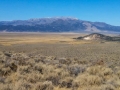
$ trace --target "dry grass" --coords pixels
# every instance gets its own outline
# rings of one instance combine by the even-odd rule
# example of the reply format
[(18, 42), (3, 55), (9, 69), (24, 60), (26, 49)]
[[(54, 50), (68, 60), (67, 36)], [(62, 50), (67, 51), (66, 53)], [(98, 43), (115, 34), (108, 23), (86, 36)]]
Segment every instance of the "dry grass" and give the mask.
[[(7, 36), (9, 35), (7, 34), (4, 34), (0, 36), (0, 44), (2, 44), (0, 47), (0, 90), (120, 90), (120, 47), (119, 42), (106, 42), (104, 43), (96, 42), (76, 41), (71, 38), (77, 37), (78, 34), (69, 34), (71, 35), (65, 34), (51, 34), (53, 35), (47, 34), (33, 34), (35, 35), (27, 34), (20, 34), (22, 35), (16, 34), (9, 34), (11, 36)], [(11, 46), (6, 46), (6, 45), (10, 45)]]
[(28, 44), (32, 43), (30, 44), (35, 43), (62, 43), (77, 44), (91, 43), (93, 42), (88, 41), (90, 42), (82, 41), (77, 41), (72, 38), (74, 38), (83, 35), (81, 34), (73, 34), (75, 33), (71, 34), (73, 33), (69, 34), (44, 34), (38, 33), (40, 34), (35, 33), (31, 35), (32, 34), (26, 33), (27, 34), (21, 33), (16, 34), (18, 33), (7, 33), (9, 34), (5, 33), (2, 33), (2, 35), (0, 34), (1, 35), (0, 38), (0, 44), (6, 46), (8, 46), (16, 44), (24, 44), (22, 43), (27, 44)]
[[(120, 88), (120, 71), (119, 69), (120, 67), (112, 68), (109, 67), (105, 65), (98, 65), (91, 62), (85, 63), (79, 63), (75, 62), (80, 60), (78, 59), (73, 59), (61, 58), (57, 58), (40, 55), (32, 56), (28, 54), (23, 53), (7, 52), (1, 52), (0, 59), (0, 67), (1, 65), (0, 72), (0, 90), (119, 90)], [(14, 71), (14, 68), (16, 68), (18, 69)], [(11, 67), (14, 65), (14, 66), (12, 69)], [(59, 63), (54, 63), (54, 62), (58, 62)], [(9, 54), (9, 53), (10, 53), (10, 57)], [(113, 70), (116, 69), (115, 71)]]

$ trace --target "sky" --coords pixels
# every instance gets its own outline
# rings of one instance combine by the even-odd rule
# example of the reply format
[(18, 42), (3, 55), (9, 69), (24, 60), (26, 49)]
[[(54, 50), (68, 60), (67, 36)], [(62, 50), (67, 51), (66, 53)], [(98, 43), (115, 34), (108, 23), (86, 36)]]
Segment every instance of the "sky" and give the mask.
[(112, 25), (119, 26), (120, 26), (120, 0), (0, 0), (0, 21), (4, 21), (19, 20), (25, 20), (33, 18), (37, 18), (54, 17), (70, 17), (77, 18), (81, 20), (85, 20), (95, 22), (104, 22)]

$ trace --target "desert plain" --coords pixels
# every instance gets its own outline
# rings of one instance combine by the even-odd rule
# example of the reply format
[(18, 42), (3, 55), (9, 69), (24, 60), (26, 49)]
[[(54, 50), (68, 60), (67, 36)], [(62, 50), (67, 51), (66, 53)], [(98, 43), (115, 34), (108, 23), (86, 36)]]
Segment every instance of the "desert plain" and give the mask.
[[(76, 40), (77, 37), (87, 35), (86, 33), (78, 34), (80, 33), (0, 33), (0, 90), (120, 90), (120, 41), (98, 41), (80, 40)], [(111, 36), (115, 36), (116, 35), (108, 34)]]

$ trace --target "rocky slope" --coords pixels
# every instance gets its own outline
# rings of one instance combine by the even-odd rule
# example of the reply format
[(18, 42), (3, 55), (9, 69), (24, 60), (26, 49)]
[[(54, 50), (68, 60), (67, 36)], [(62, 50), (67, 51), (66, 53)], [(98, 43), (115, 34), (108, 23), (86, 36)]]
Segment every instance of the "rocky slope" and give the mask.
[(94, 33), (87, 35), (83, 37), (79, 37), (76, 39), (87, 40), (101, 40), (114, 41), (120, 41), (120, 37), (114, 37), (108, 36), (101, 34), (97, 33)]

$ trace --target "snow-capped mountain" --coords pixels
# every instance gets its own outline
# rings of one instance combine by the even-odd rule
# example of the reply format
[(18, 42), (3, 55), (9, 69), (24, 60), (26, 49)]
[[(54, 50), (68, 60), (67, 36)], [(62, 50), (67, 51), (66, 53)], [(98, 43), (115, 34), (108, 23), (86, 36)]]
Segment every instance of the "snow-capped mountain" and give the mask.
[(111, 25), (101, 22), (93, 22), (81, 20), (76, 18), (66, 17), (54, 17), (52, 18), (49, 17), (45, 18), (37, 18), (26, 20), (21, 20), (5, 21), (0, 21), (0, 31), (3, 32), (1, 31), (12, 32), (79, 32), (83, 31), (98, 32), (120, 32), (120, 26), (115, 26)]

